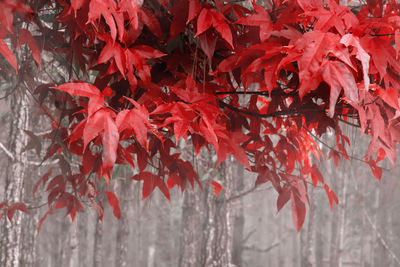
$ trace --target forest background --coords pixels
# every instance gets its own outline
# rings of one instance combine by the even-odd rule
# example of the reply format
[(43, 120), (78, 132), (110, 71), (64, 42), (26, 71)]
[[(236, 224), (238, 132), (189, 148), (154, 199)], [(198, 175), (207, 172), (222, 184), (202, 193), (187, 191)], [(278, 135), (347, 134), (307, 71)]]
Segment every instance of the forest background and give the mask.
[(398, 60), (400, 37), (400, 7), (397, 1), (219, 1), (84, 1), (7, 0), (0, 2), (1, 105), (0, 120), (4, 130), (0, 134), (1, 198), (1, 265), (6, 266), (339, 266), (400, 266), (400, 231), (398, 166), (395, 165), (400, 137), (399, 122), (400, 64)]

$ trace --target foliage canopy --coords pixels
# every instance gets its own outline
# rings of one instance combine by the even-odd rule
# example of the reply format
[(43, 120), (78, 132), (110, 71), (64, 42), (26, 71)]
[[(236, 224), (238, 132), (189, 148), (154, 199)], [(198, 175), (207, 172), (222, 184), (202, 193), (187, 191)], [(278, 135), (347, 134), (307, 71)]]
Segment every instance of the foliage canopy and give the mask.
[[(333, 0), (275, 0), (257, 4), (253, 1), (249, 9), (241, 1), (157, 0), (136, 1), (128, 0), (34, 0), (29, 1), (5, 0), (0, 3), (0, 53), (8, 63), (2, 63), (2, 72), (13, 72), (20, 81), (26, 78), (26, 63), (18, 62), (14, 54), (17, 48), (25, 44), (30, 48), (32, 61), (41, 69), (43, 55), (54, 55), (65, 60), (69, 76), (32, 89), (44, 111), (55, 105), (59, 111), (57, 116), (49, 112), (44, 112), (52, 124), (51, 143), (43, 160), (58, 158), (61, 171), (52, 168), (36, 183), (35, 192), (41, 184), (48, 193), (49, 214), (55, 209), (65, 208), (72, 219), (83, 210), (81, 199), (89, 200), (102, 218), (103, 208), (98, 196), (105, 193), (116, 217), (120, 216), (118, 198), (111, 191), (99, 192), (98, 183), (103, 177), (108, 184), (116, 164), (130, 165), (140, 171), (130, 179), (143, 181), (143, 198), (147, 197), (157, 188), (169, 199), (169, 191), (176, 187), (182, 190), (202, 184), (190, 161), (182, 157), (179, 142), (193, 146), (198, 154), (201, 149), (215, 150), (217, 166), (231, 154), (248, 170), (257, 174), (256, 186), (270, 181), (278, 193), (277, 206), (279, 211), (290, 199), (295, 226), (299, 231), (305, 219), (308, 183), (324, 187), (331, 205), (339, 200), (323, 178), (312, 158), (326, 161), (318, 144), (318, 137), (330, 130), (336, 135), (336, 148), (330, 147), (329, 157), (336, 161), (349, 158), (350, 140), (341, 130), (340, 122), (359, 127), (361, 135), (370, 134), (371, 141), (364, 159), (371, 167), (373, 174), (380, 180), (383, 171), (376, 164), (386, 157), (394, 166), (400, 137), (400, 64), (398, 57), (400, 46), (400, 6), (396, 1), (368, 0), (367, 5), (354, 7), (344, 6)], [(71, 153), (81, 158), (79, 170), (71, 168), (69, 161)], [(4, 203), (4, 213), (27, 208), (23, 205), (11, 205)], [(213, 183), (216, 193), (222, 190), (219, 184)], [(150, 165), (156, 172), (149, 172)]]

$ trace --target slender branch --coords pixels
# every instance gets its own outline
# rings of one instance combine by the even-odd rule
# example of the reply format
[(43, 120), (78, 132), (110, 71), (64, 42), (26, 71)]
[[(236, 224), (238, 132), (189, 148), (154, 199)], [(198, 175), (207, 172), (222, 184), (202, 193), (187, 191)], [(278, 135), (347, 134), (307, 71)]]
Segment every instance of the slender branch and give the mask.
[[(250, 189), (242, 192), (241, 192), (236, 195), (232, 196), (228, 199), (228, 201), (232, 201), (236, 199), (240, 198), (250, 193), (255, 191), (258, 187), (259, 186), (255, 186)], [(259, 191), (269, 190), (273, 188), (271, 185), (270, 187), (264, 188), (266, 189), (258, 190)]]
[(275, 243), (268, 247), (263, 249), (253, 246), (255, 245), (251, 246), (243, 246), (244, 251), (245, 250), (248, 250), (261, 253), (266, 253), (273, 249), (274, 248), (280, 245), (280, 242), (275, 242)]
[[(337, 153), (342, 154), (340, 155), (345, 155), (343, 152), (337, 150), (325, 142), (323, 141), (319, 138), (310, 132), (308, 129), (304, 128), (309, 134), (311, 136), (317, 141), (323, 145)], [(369, 162), (359, 158), (355, 157), (351, 155), (346, 155), (351, 159), (359, 161), (364, 163), (369, 164)], [(380, 167), (381, 169), (386, 171), (390, 171), (389, 169), (382, 167)]]
[(361, 126), (357, 124), (352, 123), (343, 119), (339, 117), (338, 116), (338, 120), (346, 124), (354, 127), (361, 128)]
[(395, 34), (393, 33), (388, 33), (384, 34), (370, 34), (370, 36), (377, 37), (389, 36), (393, 36)]
[(286, 110), (274, 112), (266, 114), (262, 114), (249, 111), (238, 108), (230, 105), (219, 99), (219, 103), (223, 106), (234, 111), (250, 116), (262, 118), (266, 118), (283, 116), (290, 115), (296, 115), (306, 111), (312, 111), (319, 112), (323, 110), (321, 109), (309, 108), (305, 108), (297, 110)]
[(364, 215), (372, 228), (376, 234), (379, 240), (382, 245), (389, 253), (389, 254), (398, 265), (400, 266), (400, 260), (389, 246), (382, 235), (379, 231), (376, 226), (372, 221), (371, 217), (368, 214), (365, 207), (365, 205), (363, 202), (363, 211)]
[(218, 92), (215, 92), (215, 95), (247, 95), (245, 94), (252, 95), (256, 95), (275, 96), (293, 96), (297, 94), (298, 93), (294, 91), (286, 93), (279, 93), (275, 91), (273, 91), (270, 93), (267, 91), (222, 91)]
[[(49, 162), (43, 164), (43, 163), (34, 161), (30, 161), (30, 160), (24, 162), (30, 165), (36, 166), (47, 165), (53, 165), (58, 163), (59, 161), (57, 158), (56, 160)], [(0, 142), (0, 147), (12, 161), (15, 161), (16, 159), (14, 155)]]
[(0, 142), (0, 147), (7, 155), (10, 159), (14, 161), (15, 159), (14, 155)]

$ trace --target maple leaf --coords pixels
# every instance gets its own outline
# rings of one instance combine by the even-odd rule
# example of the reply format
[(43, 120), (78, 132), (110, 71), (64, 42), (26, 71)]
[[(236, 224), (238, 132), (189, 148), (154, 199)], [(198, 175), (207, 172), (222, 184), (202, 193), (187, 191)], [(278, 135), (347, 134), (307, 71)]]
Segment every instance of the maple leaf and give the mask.
[(316, 88), (322, 80), (320, 75), (322, 70), (321, 66), (326, 60), (326, 58), (330, 52), (351, 67), (352, 65), (347, 50), (344, 50), (340, 43), (339, 44), (340, 39), (337, 35), (329, 32), (325, 33), (320, 31), (314, 31), (305, 33), (302, 38), (297, 41), (293, 49), (291, 49), (294, 53), (289, 53), (287, 58), (283, 58), (279, 66), (281, 66), (293, 60), (298, 60), (300, 81), (299, 92), (300, 98), (310, 91)]
[[(115, 1), (109, 0), (91, 0), (89, 7), (88, 19), (88, 23), (92, 23), (95, 27), (98, 20), (99, 22), (101, 15), (105, 20), (110, 29), (111, 37), (114, 43), (116, 39), (117, 33), (117, 26), (115, 21), (119, 21), (118, 16), (121, 16), (117, 12), (117, 5)], [(122, 36), (119, 37), (122, 38)]]
[(333, 208), (333, 202), (335, 202), (337, 206), (339, 204), (338, 199), (335, 193), (331, 190), (327, 184), (324, 184), (324, 188), (328, 197), (329, 202), (331, 210), (332, 212)]
[(154, 35), (160, 39), (162, 38), (162, 34), (160, 25), (156, 17), (151, 11), (146, 8), (141, 7), (138, 11), (139, 18), (149, 29)]
[(273, 28), (273, 25), (271, 21), (269, 13), (261, 6), (256, 4), (252, 4), (254, 9), (253, 14), (243, 17), (242, 17), (235, 21), (236, 24), (239, 24), (251, 26), (256, 26), (260, 28), (259, 32), (259, 36), (261, 41), (262, 42), (266, 41), (270, 36), (272, 32)]
[(400, 62), (396, 59), (395, 50), (391, 44), (385, 40), (378, 38), (372, 38), (368, 36), (365, 36), (360, 39), (360, 43), (365, 50), (370, 54), (373, 62), (380, 75), (381, 81), (385, 77), (387, 72), (388, 66), (390, 66), (400, 75)]
[(213, 190), (215, 194), (215, 197), (216, 199), (221, 191), (225, 192), (225, 191), (221, 185), (221, 184), (215, 181), (212, 181), (211, 184), (213, 188)]
[(119, 135), (118, 128), (115, 122), (115, 113), (107, 108), (101, 108), (93, 114), (87, 119), (83, 133), (84, 145), (83, 151), (87, 146), (93, 139), (99, 135), (101, 136), (101, 141), (103, 146), (102, 157), (102, 165), (103, 175), (107, 182), (111, 176), (110, 173), (113, 167), (116, 160), (117, 154), (116, 156), (119, 140)]
[(16, 202), (18, 203), (14, 203), (8, 206), (6, 211), (7, 215), (7, 217), (9, 220), (11, 222), (14, 215), (17, 210), (21, 211), (25, 213), (29, 213), (28, 212), (26, 205), (22, 202)]
[[(346, 34), (341, 38), (340, 42), (346, 46), (347, 47), (351, 45), (355, 48), (352, 54), (356, 54), (357, 59), (361, 60), (362, 65), (364, 84), (365, 91), (369, 89), (370, 80), (368, 74), (369, 76), (369, 67), (370, 57), (368, 53), (364, 50), (359, 41), (358, 37), (355, 36), (351, 34)], [(361, 91), (360, 96), (360, 102), (364, 100), (365, 93), (364, 95), (364, 90)]]
[(189, 5), (188, 16), (186, 24), (190, 23), (199, 13), (201, 9), (200, 2), (199, 4), (198, 0), (189, 0)]
[(52, 87), (52, 88), (66, 92), (73, 96), (76, 96), (89, 97), (88, 110), (89, 117), (91, 115), (99, 109), (104, 106), (104, 97), (99, 89), (95, 86), (87, 83), (81, 82), (77, 83), (67, 83), (56, 87)]
[(27, 30), (26, 29), (22, 29), (19, 33), (18, 47), (25, 43), (28, 44), (28, 45), (32, 52), (33, 58), (40, 68), (42, 66), (41, 57), (41, 53), (39, 48), (31, 33)]
[(114, 193), (110, 191), (106, 191), (105, 193), (107, 197), (109, 205), (113, 208), (113, 212), (114, 216), (118, 219), (120, 219), (121, 215), (120, 207), (119, 205), (119, 201), (115, 194)]
[(143, 199), (147, 198), (153, 191), (157, 186), (160, 190), (168, 200), (170, 200), (170, 196), (168, 188), (163, 180), (158, 176), (152, 173), (148, 172), (142, 172), (132, 177), (131, 178), (131, 179), (141, 181), (139, 180), (143, 180), (142, 196), (142, 200)]
[(123, 76), (125, 79), (126, 67), (126, 56), (125, 51), (121, 46), (120, 44), (116, 42), (112, 42), (108, 36), (105, 36), (104, 39), (105, 40), (107, 44), (106, 45), (102, 50), (97, 60), (97, 64), (99, 64), (104, 63), (108, 61), (112, 58), (114, 58), (115, 62), (116, 65), (119, 71)]
[(4, 40), (0, 39), (0, 53), (11, 65), (15, 70), (18, 73), (17, 61), (15, 56), (9, 48)]
[(293, 222), (298, 232), (300, 231), (305, 219), (306, 208), (305, 205), (304, 201), (303, 201), (299, 198), (297, 194), (293, 193), (293, 190), (290, 196), (292, 211)]
[(212, 25), (215, 29), (228, 44), (233, 48), (232, 34), (228, 24), (227, 25), (227, 20), (221, 13), (205, 8), (203, 8), (200, 13), (197, 20), (197, 31), (195, 36), (198, 36), (207, 30), (208, 30)]
[(397, 29), (395, 32), (395, 39), (396, 55), (396, 60), (398, 60), (398, 56), (400, 52), (400, 29)]
[(334, 115), (335, 105), (340, 93), (343, 88), (346, 98), (347, 102), (356, 107), (358, 106), (358, 89), (353, 75), (347, 67), (346, 65), (338, 61), (328, 61), (323, 65), (324, 69), (322, 75), (324, 81), (328, 83), (331, 89), (330, 94), (330, 103), (329, 107), (328, 116), (332, 118)]

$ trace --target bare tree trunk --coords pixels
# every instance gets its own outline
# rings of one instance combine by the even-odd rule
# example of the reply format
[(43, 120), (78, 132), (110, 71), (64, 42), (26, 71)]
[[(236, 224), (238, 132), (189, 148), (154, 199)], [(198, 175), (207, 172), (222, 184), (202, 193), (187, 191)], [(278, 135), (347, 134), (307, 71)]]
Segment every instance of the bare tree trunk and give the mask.
[(165, 197), (158, 193), (157, 198), (157, 213), (156, 230), (155, 251), (154, 256), (155, 262), (155, 266), (162, 267), (173, 266), (171, 256), (173, 252), (174, 246), (171, 246), (173, 241), (173, 237), (171, 233), (172, 229), (170, 222), (171, 215), (171, 207)]
[(338, 253), (337, 258), (338, 266), (341, 267), (343, 266), (343, 261), (342, 263), (343, 258), (344, 242), (346, 223), (346, 217), (347, 213), (346, 212), (347, 198), (348, 178), (350, 177), (344, 177), (343, 173), (341, 179), (342, 177), (341, 195), (340, 200), (341, 198), (341, 202), (339, 205), (339, 216), (338, 237)]
[(79, 215), (79, 222), (78, 220), (79, 228), (79, 235), (78, 237), (79, 247), (78, 251), (79, 255), (79, 260), (80, 266), (89, 266), (90, 255), (88, 242), (89, 234), (88, 234), (91, 228), (90, 219), (90, 213), (91, 212), (87, 211), (86, 212)]
[[(371, 266), (375, 266), (373, 265), (377, 262), (375, 260), (377, 253), (377, 251), (376, 250), (379, 245), (378, 237), (376, 231), (373, 231), (372, 234), (370, 248), (370, 260)], [(374, 212), (374, 215), (372, 219), (374, 225), (377, 225), (378, 219), (378, 211), (380, 204), (380, 192), (379, 188), (376, 188), (375, 191), (375, 199), (373, 208)]]
[[(233, 238), (233, 223), (234, 217), (227, 196), (222, 194), (215, 200), (215, 195), (211, 187), (206, 184), (204, 192), (193, 192), (187, 191), (184, 198), (182, 220), (181, 251), (182, 253), (179, 262), (179, 266), (233, 266), (232, 260)], [(230, 192), (233, 184), (233, 171), (231, 158), (219, 166), (221, 184), (227, 192)], [(207, 158), (204, 164), (200, 164), (202, 171), (210, 169), (209, 162)]]
[[(242, 257), (244, 236), (243, 237), (245, 219), (243, 213), (244, 213), (243, 206), (243, 198), (238, 198), (235, 202), (234, 216), (233, 237), (233, 244), (232, 261), (235, 266), (240, 267), (243, 265)], [(235, 184), (235, 191), (238, 193), (244, 191), (244, 167), (238, 163), (234, 161), (234, 167), (237, 175), (234, 179), (233, 183)]]
[(78, 230), (79, 232), (78, 225), (78, 216), (77, 216), (71, 226), (69, 245), (70, 250), (69, 267), (77, 267), (79, 264), (79, 257), (78, 244), (79, 246), (78, 237)]
[(315, 266), (315, 249), (314, 251), (315, 243), (315, 235), (316, 229), (315, 231), (316, 221), (316, 214), (315, 197), (315, 193), (313, 189), (312, 188), (309, 192), (311, 206), (310, 208), (308, 222), (307, 230), (306, 245), (304, 250), (305, 254), (301, 256), (304, 258), (305, 263), (304, 267), (311, 267)]
[(103, 227), (102, 222), (98, 219), (97, 212), (95, 215), (95, 222), (94, 241), (93, 250), (94, 248), (93, 255), (93, 267), (102, 266), (103, 261), (102, 256), (103, 256), (102, 241)]
[(128, 266), (127, 260), (128, 244), (129, 227), (128, 226), (128, 206), (129, 204), (127, 200), (129, 196), (130, 186), (127, 181), (121, 180), (119, 184), (120, 186), (120, 197), (121, 217), (118, 222), (116, 248), (115, 266), (124, 267)]
[(203, 192), (197, 187), (192, 191), (187, 189), (184, 193), (183, 207), (182, 218), (182, 229), (180, 241), (181, 251), (179, 262), (179, 266), (186, 267), (195, 267), (199, 265), (200, 261), (200, 256), (202, 237), (202, 222), (204, 219), (204, 211), (202, 205), (202, 196)]
[[(206, 203), (206, 216), (207, 218), (205, 224), (205, 243), (203, 247), (204, 250), (203, 259), (205, 266), (232, 266), (232, 252), (233, 244), (232, 246), (233, 232), (233, 218), (231, 208), (225, 196), (216, 200), (215, 195), (211, 188), (207, 188), (205, 191)], [(233, 173), (232, 162), (230, 161), (221, 164), (220, 169), (222, 182), (225, 188), (229, 192), (232, 187)]]
[[(9, 150), (15, 158), (9, 160), (7, 171), (5, 201), (9, 203), (13, 203), (22, 201), (23, 191), (23, 184), (26, 170), (25, 163), (27, 159), (26, 153), (23, 150), (27, 143), (27, 137), (23, 130), (28, 129), (29, 116), (28, 99), (27, 95), (24, 94), (20, 95), (21, 92), (16, 92), (11, 98), (10, 106), (11, 112), (9, 143)], [(7, 219), (4, 223), (3, 236), (2, 262), (4, 266), (20, 266), (21, 248), (21, 241), (22, 220), (23, 216), (20, 212), (16, 212), (11, 223)]]

